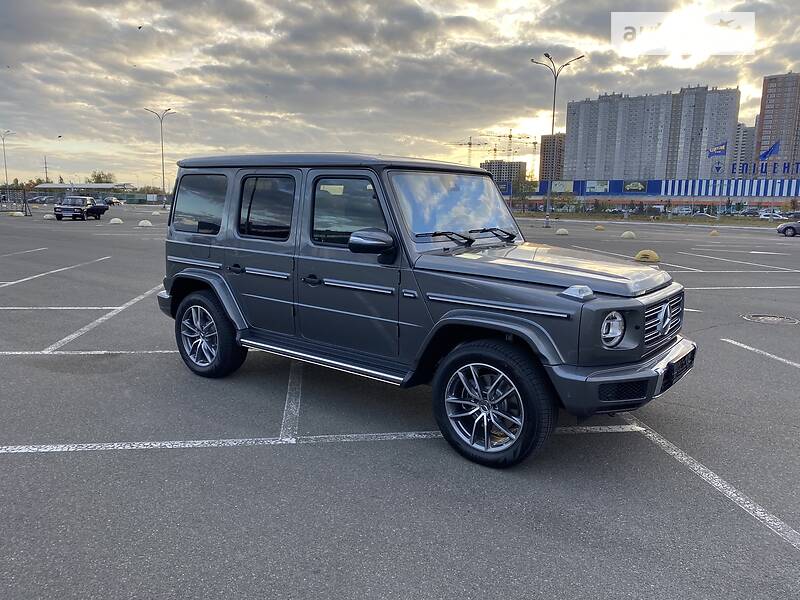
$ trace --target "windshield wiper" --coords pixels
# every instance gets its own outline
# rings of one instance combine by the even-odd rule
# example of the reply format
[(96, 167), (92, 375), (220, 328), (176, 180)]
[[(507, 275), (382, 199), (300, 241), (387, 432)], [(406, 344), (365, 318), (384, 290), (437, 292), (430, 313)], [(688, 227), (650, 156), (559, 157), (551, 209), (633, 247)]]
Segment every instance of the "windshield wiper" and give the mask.
[(469, 236), (452, 231), (434, 231), (414, 234), (416, 238), (429, 237), (435, 237), (444, 236), (455, 242), (463, 244), (465, 246), (470, 246), (474, 243), (475, 239)]
[(518, 236), (513, 233), (498, 227), (486, 227), (484, 228), (469, 230), (468, 233), (491, 233), (504, 240), (510, 242), (514, 240)]

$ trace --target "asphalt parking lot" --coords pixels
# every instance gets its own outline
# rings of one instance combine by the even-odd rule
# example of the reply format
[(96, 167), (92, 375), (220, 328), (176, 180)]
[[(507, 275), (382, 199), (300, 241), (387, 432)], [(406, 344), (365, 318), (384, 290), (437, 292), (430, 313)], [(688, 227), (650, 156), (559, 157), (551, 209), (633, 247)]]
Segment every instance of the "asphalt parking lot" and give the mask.
[[(437, 436), (426, 387), (405, 390), (252, 351), (243, 369), (224, 381), (193, 377), (176, 354), (171, 322), (158, 311), (154, 297), (163, 276), (165, 213), (152, 216), (150, 207), (113, 207), (101, 222), (44, 221), (40, 210), (28, 219), (0, 216), (0, 555), (1, 598), (501, 598), (800, 598), (800, 300), (800, 238), (782, 238), (771, 230), (721, 229), (718, 237), (709, 236), (710, 228), (645, 224), (607, 225), (605, 231), (593, 231), (594, 223), (560, 222), (570, 233), (562, 237), (533, 219), (520, 222), (528, 239), (615, 256), (632, 256), (644, 247), (659, 252), (663, 267), (687, 287), (685, 334), (701, 345), (696, 368), (681, 384), (631, 417), (598, 417), (579, 424), (565, 415), (546, 449), (512, 470), (494, 471), (463, 460)], [(789, 317), (785, 323), (745, 320), (748, 314)], [(635, 241), (619, 238), (626, 228), (637, 232)], [(141, 218), (152, 220), (153, 228), (135, 227)]]

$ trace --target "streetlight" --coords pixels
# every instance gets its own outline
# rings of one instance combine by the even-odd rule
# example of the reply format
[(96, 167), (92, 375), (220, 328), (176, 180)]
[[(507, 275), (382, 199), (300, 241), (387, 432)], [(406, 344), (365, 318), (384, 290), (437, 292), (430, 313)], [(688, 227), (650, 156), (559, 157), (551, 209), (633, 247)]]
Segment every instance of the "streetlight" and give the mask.
[(544, 56), (550, 64), (538, 61), (535, 59), (531, 58), (532, 63), (545, 67), (551, 72), (554, 78), (553, 94), (552, 115), (551, 134), (554, 134), (554, 128), (556, 105), (557, 79), (562, 70), (570, 64), (584, 58), (586, 55), (581, 55), (570, 60), (557, 67), (550, 54), (545, 51)]
[[(549, 64), (531, 58), (532, 63), (545, 67), (551, 72), (554, 78), (552, 112), (551, 131), (551, 135), (554, 135), (554, 130), (556, 107), (557, 81), (560, 74), (563, 69), (572, 63), (584, 58), (585, 54), (577, 57), (573, 58), (559, 66), (557, 66), (548, 52), (544, 52), (544, 56), (549, 62)], [(546, 212), (549, 213), (550, 209), (550, 204), (552, 181), (548, 185), (546, 204)]]
[(151, 109), (145, 108), (143, 109), (157, 117), (160, 123), (161, 151), (162, 173), (162, 193), (166, 195), (165, 188), (165, 178), (164, 155), (164, 147), (163, 122), (165, 117), (170, 114), (174, 114), (171, 108), (168, 108), (159, 113)]
[(6, 199), (8, 199), (9, 193), (9, 189), (7, 167), (6, 155), (5, 144), (6, 137), (10, 137), (16, 134), (12, 131), (7, 129), (0, 131), (0, 139), (2, 139), (2, 143), (4, 164), (5, 177)]

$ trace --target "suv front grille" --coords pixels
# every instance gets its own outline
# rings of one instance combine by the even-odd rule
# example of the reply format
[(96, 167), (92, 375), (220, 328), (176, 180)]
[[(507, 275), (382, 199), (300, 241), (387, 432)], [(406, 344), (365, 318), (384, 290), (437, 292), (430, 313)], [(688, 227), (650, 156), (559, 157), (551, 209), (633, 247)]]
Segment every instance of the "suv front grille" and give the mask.
[[(674, 337), (679, 331), (682, 325), (683, 307), (683, 293), (681, 292), (668, 299), (647, 307), (645, 311), (645, 322), (644, 343), (645, 351), (650, 352)], [(669, 315), (667, 328), (662, 327), (662, 315), (665, 308)]]

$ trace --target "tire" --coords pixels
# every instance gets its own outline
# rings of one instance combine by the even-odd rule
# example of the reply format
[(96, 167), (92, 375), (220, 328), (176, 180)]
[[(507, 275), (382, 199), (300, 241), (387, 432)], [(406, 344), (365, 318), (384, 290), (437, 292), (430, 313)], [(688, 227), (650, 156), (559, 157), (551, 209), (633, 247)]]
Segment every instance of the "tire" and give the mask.
[(63, 217), (62, 215), (56, 215), (56, 220), (61, 221)]
[(82, 221), (86, 221), (87, 219), (87, 215), (85, 212), (81, 214), (80, 218)]
[(100, 214), (95, 214), (94, 216), (95, 220), (100, 220), (101, 216)]
[(784, 232), (785, 237), (794, 237), (797, 233), (794, 227), (788, 227), (784, 230), (783, 234)]
[[(236, 371), (245, 361), (247, 354), (247, 348), (241, 347), (236, 341), (236, 331), (216, 296), (209, 290), (190, 293), (181, 303), (176, 313), (175, 326), (175, 335), (178, 349), (185, 364), (194, 373), (203, 377), (216, 378), (224, 377)], [(192, 329), (196, 331), (198, 322), (207, 331), (203, 340), (195, 340)], [(201, 344), (204, 340), (208, 351), (204, 352)], [(207, 327), (209, 318), (214, 327)], [(195, 345), (192, 340), (201, 342), (192, 350)], [(209, 333), (215, 329), (215, 336)], [(216, 348), (212, 347), (216, 338)], [(184, 321), (188, 320), (188, 326)]]
[[(454, 449), (467, 459), (490, 467), (501, 468), (513, 466), (543, 446), (555, 428), (558, 414), (556, 396), (545, 373), (528, 353), (507, 342), (488, 340), (480, 340), (461, 345), (442, 360), (433, 379), (433, 412), (443, 436)], [(458, 374), (461, 369), (468, 383), (473, 382), (471, 364), (482, 387), (481, 401), (476, 400), (474, 385), (469, 392)], [(490, 401), (485, 395), (490, 390), (495, 400)], [(463, 403), (446, 399), (449, 397), (467, 401)], [(493, 377), (500, 380), (494, 387)], [(488, 436), (485, 426), (489, 422)]]

